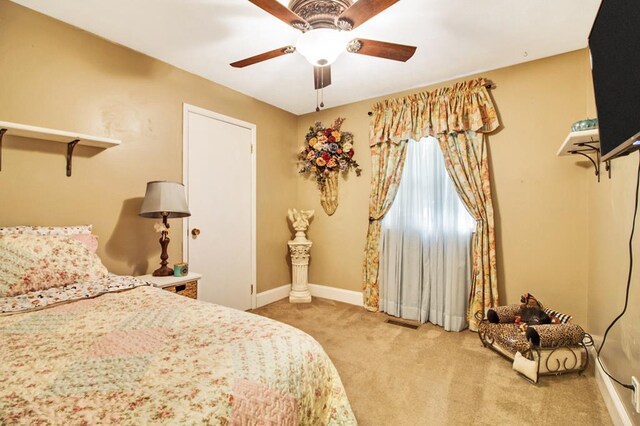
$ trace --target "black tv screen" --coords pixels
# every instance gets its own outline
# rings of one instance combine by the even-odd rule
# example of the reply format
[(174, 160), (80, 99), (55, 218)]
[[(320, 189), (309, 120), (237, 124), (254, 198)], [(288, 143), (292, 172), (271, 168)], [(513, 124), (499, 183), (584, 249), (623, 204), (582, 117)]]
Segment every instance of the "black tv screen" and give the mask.
[(618, 156), (624, 155), (640, 147), (635, 144), (640, 136), (640, 0), (603, 0), (593, 25), (589, 38), (593, 81), (595, 94), (602, 160), (606, 161)]

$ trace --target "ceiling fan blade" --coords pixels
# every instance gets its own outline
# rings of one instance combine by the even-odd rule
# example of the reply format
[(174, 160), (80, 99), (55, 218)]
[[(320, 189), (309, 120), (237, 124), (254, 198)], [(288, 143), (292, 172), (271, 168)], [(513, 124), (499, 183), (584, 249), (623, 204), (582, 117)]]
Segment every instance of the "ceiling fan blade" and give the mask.
[(380, 41), (357, 38), (348, 43), (347, 49), (349, 52), (399, 61), (405, 62), (413, 56), (417, 48), (418, 47)]
[(288, 46), (276, 49), (238, 61), (229, 64), (233, 67), (237, 68), (241, 68), (274, 58), (288, 54), (293, 53), (296, 49), (292, 46)]
[(282, 4), (275, 0), (248, 0), (252, 3), (289, 25), (301, 30), (309, 27), (309, 24), (305, 20)]
[(314, 66), (314, 85), (316, 90), (326, 87), (331, 84), (331, 70), (330, 65), (319, 67), (321, 66)]
[(343, 12), (338, 19), (338, 23), (344, 23), (345, 27), (341, 29), (354, 29), (386, 9), (399, 1), (400, 0), (359, 0)]

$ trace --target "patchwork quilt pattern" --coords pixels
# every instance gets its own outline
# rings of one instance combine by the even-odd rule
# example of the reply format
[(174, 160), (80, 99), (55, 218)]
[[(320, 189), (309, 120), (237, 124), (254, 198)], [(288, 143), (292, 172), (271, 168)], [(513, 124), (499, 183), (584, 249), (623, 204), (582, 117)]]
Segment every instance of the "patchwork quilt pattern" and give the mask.
[(100, 296), (33, 311), (0, 316), (0, 424), (205, 424), (238, 425), (352, 425), (356, 422), (337, 371), (320, 345), (304, 332), (264, 317), (190, 299), (148, 286), (140, 286), (126, 291), (108, 292)]

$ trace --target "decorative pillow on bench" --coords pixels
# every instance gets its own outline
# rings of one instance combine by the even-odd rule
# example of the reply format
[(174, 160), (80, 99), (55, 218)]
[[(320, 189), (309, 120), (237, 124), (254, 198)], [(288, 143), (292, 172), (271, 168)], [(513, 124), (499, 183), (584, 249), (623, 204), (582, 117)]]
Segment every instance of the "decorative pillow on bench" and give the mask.
[[(487, 320), (491, 323), (514, 323), (522, 305), (515, 304), (492, 308), (487, 311)], [(544, 312), (552, 318), (552, 323), (559, 324), (566, 324), (570, 322), (572, 318), (572, 315), (567, 315), (545, 307)]]
[(557, 319), (559, 323), (564, 324), (568, 323), (572, 318), (572, 316), (570, 315), (563, 314), (557, 311), (548, 308), (544, 310), (544, 312), (551, 317)]
[(528, 327), (525, 334), (527, 339), (535, 346), (546, 348), (553, 348), (562, 345), (577, 345), (583, 341), (585, 334), (584, 330), (578, 324), (551, 324), (547, 325), (537, 325)]

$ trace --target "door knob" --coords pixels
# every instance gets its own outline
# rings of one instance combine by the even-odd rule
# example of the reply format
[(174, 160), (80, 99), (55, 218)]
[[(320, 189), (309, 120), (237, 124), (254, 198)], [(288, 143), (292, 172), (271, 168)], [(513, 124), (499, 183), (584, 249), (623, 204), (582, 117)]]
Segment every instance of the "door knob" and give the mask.
[(191, 231), (191, 233), (194, 238), (198, 237), (201, 231), (197, 228), (193, 228)]

